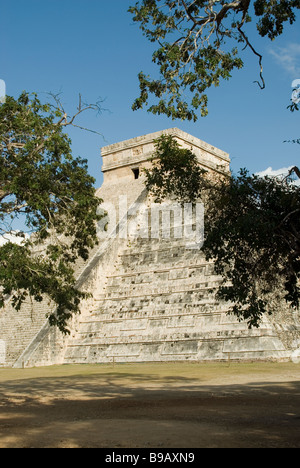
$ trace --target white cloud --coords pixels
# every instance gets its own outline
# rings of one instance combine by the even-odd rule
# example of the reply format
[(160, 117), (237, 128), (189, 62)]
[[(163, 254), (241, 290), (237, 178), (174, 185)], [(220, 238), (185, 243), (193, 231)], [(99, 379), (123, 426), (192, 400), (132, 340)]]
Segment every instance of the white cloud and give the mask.
[(15, 231), (15, 233), (11, 232), (11, 233), (0, 236), (0, 247), (7, 243), (7, 242), (11, 242), (16, 244), (21, 245), (24, 241), (25, 240), (29, 238), (29, 235), (25, 234), (25, 238), (17, 235), (18, 234), (16, 233), (20, 231)]
[(283, 177), (287, 175), (292, 166), (288, 168), (282, 168), (275, 170), (274, 171), (272, 167), (270, 167), (263, 171), (257, 173), (255, 174), (262, 177), (267, 176), (283, 176)]
[(284, 47), (275, 47), (269, 50), (269, 52), (275, 59), (278, 64), (288, 73), (294, 78), (300, 78), (300, 43), (291, 43)]
[[(270, 177), (282, 177), (282, 178), (286, 177), (289, 173), (290, 169), (294, 166), (291, 166), (287, 168), (285, 167), (279, 169), (275, 169), (275, 170), (271, 167), (270, 167), (263, 171), (257, 173), (255, 174), (261, 177), (269, 176)], [(293, 183), (298, 186), (300, 186), (300, 180), (298, 179), (293, 182)]]

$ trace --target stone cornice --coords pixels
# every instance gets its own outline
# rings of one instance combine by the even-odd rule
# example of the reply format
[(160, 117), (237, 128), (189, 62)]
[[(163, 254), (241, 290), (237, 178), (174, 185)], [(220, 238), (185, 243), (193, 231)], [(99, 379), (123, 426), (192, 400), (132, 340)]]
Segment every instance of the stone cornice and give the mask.
[(167, 135), (172, 135), (179, 138), (187, 143), (197, 147), (210, 153), (227, 162), (230, 162), (229, 154), (185, 132), (184, 132), (177, 128), (171, 128), (165, 130), (145, 135), (103, 147), (101, 150), (101, 153), (103, 157), (123, 150), (137, 147), (152, 142), (164, 134)]

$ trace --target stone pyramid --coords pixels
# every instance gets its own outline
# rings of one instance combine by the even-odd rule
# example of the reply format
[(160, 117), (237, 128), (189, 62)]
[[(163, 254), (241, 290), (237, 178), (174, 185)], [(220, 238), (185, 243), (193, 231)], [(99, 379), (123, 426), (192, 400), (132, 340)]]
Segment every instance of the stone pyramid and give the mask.
[[(34, 366), (69, 363), (133, 362), (190, 360), (195, 361), (242, 360), (287, 360), (300, 345), (300, 332), (299, 313), (286, 311), (283, 304), (271, 320), (265, 318), (260, 329), (249, 330), (246, 323), (238, 321), (228, 313), (229, 304), (216, 301), (215, 292), (221, 278), (215, 275), (213, 263), (206, 261), (201, 251), (201, 238), (194, 212), (189, 218), (175, 216), (174, 206), (166, 207), (166, 214), (156, 212), (154, 227), (153, 202), (144, 187), (142, 168), (149, 166), (149, 159), (154, 151), (154, 142), (162, 133), (172, 135), (183, 147), (190, 148), (198, 156), (199, 164), (211, 171), (218, 173), (229, 172), (229, 158), (228, 154), (176, 128), (147, 135), (106, 147), (102, 149), (104, 182), (97, 195), (104, 200), (102, 207), (109, 214), (99, 227), (100, 245), (94, 249), (88, 262), (78, 266), (78, 284), (91, 292), (94, 297), (83, 304), (81, 315), (74, 318), (70, 326), (71, 336), (64, 336), (45, 322), (42, 327), (40, 313), (38, 324), (12, 364), (16, 366)], [(166, 225), (162, 222), (164, 214), (170, 217)], [(191, 237), (184, 236), (188, 231)]]

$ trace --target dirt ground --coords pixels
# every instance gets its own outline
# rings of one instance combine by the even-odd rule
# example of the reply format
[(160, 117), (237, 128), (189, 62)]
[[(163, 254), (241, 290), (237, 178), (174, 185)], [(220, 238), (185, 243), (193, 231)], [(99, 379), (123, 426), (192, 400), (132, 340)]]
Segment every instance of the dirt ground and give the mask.
[(0, 369), (0, 448), (92, 448), (96, 447), (111, 448), (291, 448), (300, 448), (300, 364), (286, 363), (212, 364), (186, 363), (158, 363), (148, 364), (84, 365), (28, 369)]

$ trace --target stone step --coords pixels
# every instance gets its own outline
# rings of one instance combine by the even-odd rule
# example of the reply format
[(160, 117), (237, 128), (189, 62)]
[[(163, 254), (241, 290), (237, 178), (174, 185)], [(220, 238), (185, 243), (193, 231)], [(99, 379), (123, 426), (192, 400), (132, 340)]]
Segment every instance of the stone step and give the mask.
[(269, 329), (265, 329), (250, 335), (248, 330), (243, 327), (230, 328), (226, 328), (216, 325), (212, 332), (212, 326), (202, 327), (201, 331), (196, 331), (193, 326), (185, 326), (180, 329), (173, 327), (167, 328), (162, 332), (157, 332), (153, 333), (153, 327), (149, 326), (144, 329), (130, 330), (116, 330), (115, 324), (112, 324), (111, 328), (105, 327), (101, 333), (97, 332), (85, 332), (77, 333), (71, 343), (72, 347), (93, 344), (125, 343), (140, 342), (146, 343), (156, 341), (164, 342), (169, 341), (183, 341), (190, 339), (201, 341), (205, 340), (228, 339), (229, 337), (238, 338), (242, 338), (252, 336), (267, 336), (271, 337), (276, 335)]
[[(115, 271), (114, 274), (107, 275), (107, 279), (123, 278), (140, 275), (146, 275), (162, 273), (173, 273), (176, 277), (177, 271), (180, 275), (180, 271), (188, 272), (189, 275), (199, 275), (203, 274), (212, 275), (212, 266), (209, 262), (201, 262), (197, 263), (193, 262), (188, 262), (182, 265), (166, 267), (162, 268), (162, 267), (158, 268), (158, 267), (150, 269), (145, 269), (137, 271), (134, 269), (125, 273), (126, 272), (121, 272)], [(221, 279), (220, 275), (217, 277)], [(213, 274), (213, 276), (218, 276), (216, 275)]]
[(168, 300), (166, 301), (158, 295), (158, 302), (147, 301), (146, 299), (138, 300), (132, 298), (126, 301), (121, 298), (119, 300), (107, 301), (101, 301), (101, 306), (98, 307), (90, 311), (88, 315), (84, 316), (89, 318), (107, 315), (111, 317), (115, 317), (117, 313), (121, 317), (141, 317), (145, 315), (150, 316), (159, 314), (162, 315), (174, 315), (172, 314), (184, 315), (190, 312), (193, 314), (200, 313), (207, 315), (208, 314), (227, 312), (228, 308), (228, 304), (218, 304), (218, 302), (214, 300), (208, 302), (205, 298), (202, 302), (198, 301), (194, 303), (178, 303)]
[(65, 358), (65, 363), (80, 362), (105, 362), (156, 361), (183, 360), (193, 360), (197, 361), (238, 359), (251, 360), (268, 359), (273, 357), (275, 348), (277, 352), (277, 357), (286, 358), (287, 353), (277, 337), (271, 334), (261, 336), (259, 333), (254, 335), (244, 334), (239, 333), (227, 335), (213, 333), (195, 337), (178, 337), (174, 336), (174, 340), (167, 337), (160, 337), (163, 339), (154, 339), (151, 335), (148, 339), (145, 336), (122, 339), (122, 337), (116, 337), (114, 342), (113, 337), (105, 341), (104, 340), (93, 343), (82, 343), (76, 346), (69, 345)]
[(110, 322), (120, 320), (142, 320), (146, 318), (150, 319), (164, 317), (162, 318), (187, 317), (206, 317), (219, 315), (223, 315), (222, 323), (236, 323), (237, 321), (235, 317), (229, 315), (229, 310), (227, 306), (217, 308), (212, 306), (211, 308), (206, 307), (198, 308), (193, 305), (189, 308), (174, 310), (174, 307), (164, 308), (156, 308), (150, 307), (144, 308), (140, 308), (136, 311), (126, 311), (124, 308), (120, 309), (115, 309), (107, 308), (97, 311), (93, 311), (81, 318), (80, 322), (81, 326), (87, 323)]

